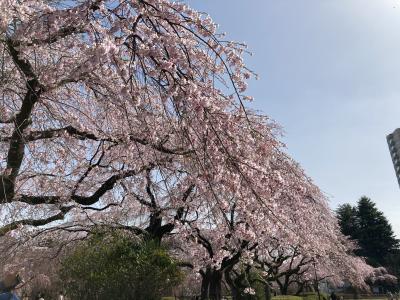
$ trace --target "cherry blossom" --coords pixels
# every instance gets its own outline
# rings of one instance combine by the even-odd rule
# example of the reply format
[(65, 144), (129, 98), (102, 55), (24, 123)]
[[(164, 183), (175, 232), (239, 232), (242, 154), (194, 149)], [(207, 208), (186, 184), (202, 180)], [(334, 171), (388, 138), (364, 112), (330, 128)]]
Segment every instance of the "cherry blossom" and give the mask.
[[(246, 94), (247, 80), (254, 75), (245, 65), (243, 57), (247, 52), (246, 45), (226, 40), (209, 16), (195, 11), (183, 3), (164, 0), (99, 0), (59, 1), (55, 4), (42, 0), (7, 1), (0, 2), (0, 38), (2, 49), (1, 66), (0, 139), (0, 237), (17, 239), (17, 244), (22, 244), (36, 236), (64, 233), (88, 233), (93, 226), (115, 227), (168, 240), (175, 245), (174, 254), (191, 262), (193, 271), (203, 273), (203, 282), (212, 299), (220, 299), (220, 284), (225, 271), (242, 261), (251, 262), (255, 251), (265, 251), (276, 238), (288, 245), (301, 245), (302, 251), (311, 257), (329, 258), (331, 253), (346, 254), (347, 246), (339, 241), (338, 228), (325, 197), (296, 162), (288, 156), (280, 139), (280, 127), (267, 116), (249, 109), (246, 103), (253, 98)], [(215, 287), (210, 288), (210, 278), (216, 277)]]

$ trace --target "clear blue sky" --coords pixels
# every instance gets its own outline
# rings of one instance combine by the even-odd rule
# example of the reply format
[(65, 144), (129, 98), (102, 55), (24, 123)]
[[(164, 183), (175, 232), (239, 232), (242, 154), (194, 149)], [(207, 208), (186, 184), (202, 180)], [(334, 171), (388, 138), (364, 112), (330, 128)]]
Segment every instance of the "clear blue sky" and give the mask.
[(251, 82), (249, 93), (255, 97), (254, 107), (263, 111), (283, 126), (288, 151), (303, 167), (330, 199), (331, 207), (335, 208), (342, 203), (354, 203), (363, 195), (369, 196), (390, 220), (396, 234), (400, 239), (400, 189), (397, 183), (386, 141), (386, 135), (400, 126), (400, 0), (200, 0), (188, 0), (189, 5), (201, 11), (208, 12), (220, 26), (219, 30), (228, 33), (229, 39), (246, 42), (254, 55), (246, 58), (248, 66), (260, 75), (260, 80)]

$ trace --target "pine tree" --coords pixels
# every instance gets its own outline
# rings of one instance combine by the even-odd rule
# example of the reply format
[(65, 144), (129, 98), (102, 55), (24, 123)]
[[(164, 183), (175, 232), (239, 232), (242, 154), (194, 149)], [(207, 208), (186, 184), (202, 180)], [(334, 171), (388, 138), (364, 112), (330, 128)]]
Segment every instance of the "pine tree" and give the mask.
[(336, 211), (342, 233), (346, 236), (349, 236), (353, 238), (358, 229), (357, 213), (357, 209), (354, 207), (347, 203), (346, 204), (340, 205)]
[(352, 206), (348, 204), (341, 205), (337, 210), (337, 214), (342, 233), (357, 241), (360, 248), (356, 252), (357, 255), (366, 257), (369, 263), (375, 266), (381, 265), (385, 265), (385, 259), (391, 252), (399, 247), (399, 240), (397, 240), (390, 224), (382, 212), (378, 210), (375, 203), (370, 198), (363, 196), (359, 200), (356, 206)]

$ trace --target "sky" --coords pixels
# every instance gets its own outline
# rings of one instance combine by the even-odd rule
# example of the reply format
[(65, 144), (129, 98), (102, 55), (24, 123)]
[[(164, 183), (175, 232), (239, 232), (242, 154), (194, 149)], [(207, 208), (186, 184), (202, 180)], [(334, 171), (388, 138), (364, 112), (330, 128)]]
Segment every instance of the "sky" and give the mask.
[(400, 125), (400, 0), (187, 0), (190, 6), (200, 11), (209, 13), (219, 27), (219, 32), (226, 32), (229, 39), (246, 43), (253, 55), (245, 57), (246, 65), (259, 75), (259, 80), (250, 82), (248, 93), (256, 98), (251, 105), (269, 116), (283, 126), (284, 132), (283, 140), (287, 146), (287, 152), (300, 163), (307, 173), (328, 197), (333, 210), (341, 203), (355, 204), (360, 197), (365, 195), (371, 198), (392, 224), (395, 233), (400, 239), (400, 192), (385, 137)]

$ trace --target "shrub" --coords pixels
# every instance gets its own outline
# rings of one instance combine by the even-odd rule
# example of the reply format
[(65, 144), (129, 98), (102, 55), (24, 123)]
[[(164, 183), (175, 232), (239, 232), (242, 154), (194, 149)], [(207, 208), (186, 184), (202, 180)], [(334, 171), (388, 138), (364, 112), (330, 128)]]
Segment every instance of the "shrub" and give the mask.
[(176, 263), (168, 254), (166, 250), (153, 241), (140, 241), (119, 232), (112, 233), (97, 233), (86, 242), (78, 246), (62, 263), (60, 276), (64, 283), (67, 294), (71, 299), (99, 299), (120, 299), (153, 300), (160, 299), (163, 293), (180, 282), (182, 275)]

